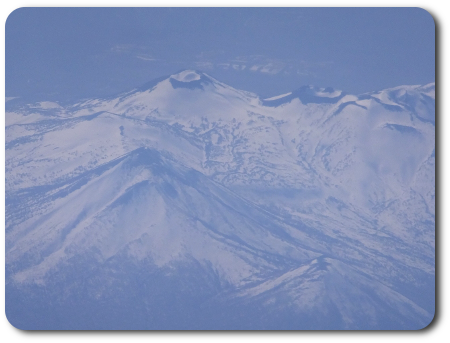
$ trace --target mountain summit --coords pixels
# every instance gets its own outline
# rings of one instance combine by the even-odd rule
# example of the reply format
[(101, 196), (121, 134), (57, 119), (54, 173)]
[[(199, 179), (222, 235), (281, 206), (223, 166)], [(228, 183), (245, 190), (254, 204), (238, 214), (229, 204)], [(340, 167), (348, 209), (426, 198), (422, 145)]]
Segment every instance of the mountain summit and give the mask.
[(435, 234), (435, 156), (434, 85), (406, 86), (356, 96), (329, 88), (302, 87), (290, 93), (267, 99), (229, 86), (199, 71), (185, 70), (108, 99), (91, 99), (66, 106), (45, 102), (7, 109), (6, 122), (6, 313), (11, 323), (22, 329), (393, 329), (419, 329), (428, 325), (434, 316)]

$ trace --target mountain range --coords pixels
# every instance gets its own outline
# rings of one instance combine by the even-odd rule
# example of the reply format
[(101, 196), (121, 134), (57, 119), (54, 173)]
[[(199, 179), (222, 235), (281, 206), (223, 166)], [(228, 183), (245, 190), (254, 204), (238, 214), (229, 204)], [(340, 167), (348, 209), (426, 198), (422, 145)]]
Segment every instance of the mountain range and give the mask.
[(435, 84), (404, 86), (357, 95), (333, 89), (305, 86), (289, 93), (266, 99), (227, 85), (200, 71), (186, 70), (109, 98), (84, 100), (65, 105), (47, 101), (25, 104), (14, 98), (6, 102), (6, 313), (11, 324), (21, 329), (34, 330), (148, 330), (374, 330), (413, 330), (425, 328), (433, 319), (435, 308)]

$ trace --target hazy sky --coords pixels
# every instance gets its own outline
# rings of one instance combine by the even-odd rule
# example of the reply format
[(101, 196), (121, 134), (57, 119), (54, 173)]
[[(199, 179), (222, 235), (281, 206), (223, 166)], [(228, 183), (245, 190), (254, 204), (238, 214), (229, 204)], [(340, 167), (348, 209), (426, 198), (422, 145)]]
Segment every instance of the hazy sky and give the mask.
[(65, 100), (84, 97), (109, 95), (136, 87), (157, 77), (170, 74), (186, 68), (201, 70), (235, 87), (253, 91), (263, 96), (271, 96), (292, 90), (306, 84), (329, 86), (354, 93), (358, 93), (406, 84), (426, 84), (435, 80), (435, 28), (433, 18), (424, 10), (416, 8), (288, 8), (270, 9), (235, 8), (217, 9), (150, 8), (102, 8), (90, 9), (68, 8), (21, 8), (10, 14), (6, 26), (6, 96), (17, 96), (48, 100)]

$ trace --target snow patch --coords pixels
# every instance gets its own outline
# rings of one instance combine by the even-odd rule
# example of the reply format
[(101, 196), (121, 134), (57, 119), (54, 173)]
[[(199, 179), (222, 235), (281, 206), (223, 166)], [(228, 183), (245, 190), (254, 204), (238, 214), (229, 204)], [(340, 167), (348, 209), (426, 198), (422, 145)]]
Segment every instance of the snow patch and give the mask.
[(325, 89), (321, 89), (314, 94), (319, 97), (324, 97), (333, 98), (337, 97), (341, 95), (342, 91), (338, 90), (334, 90), (330, 92), (329, 92)]
[(288, 92), (290, 93), (287, 93), (280, 95), (265, 99), (263, 100), (266, 101), (271, 101), (283, 98), (292, 94), (292, 92)]
[(40, 102), (34, 105), (35, 106), (30, 106), (30, 108), (49, 109), (62, 109), (62, 107), (58, 104), (56, 102), (44, 101), (45, 102)]
[(200, 80), (201, 76), (199, 74), (192, 70), (186, 70), (171, 76), (172, 79), (182, 82), (189, 82), (193, 81)]

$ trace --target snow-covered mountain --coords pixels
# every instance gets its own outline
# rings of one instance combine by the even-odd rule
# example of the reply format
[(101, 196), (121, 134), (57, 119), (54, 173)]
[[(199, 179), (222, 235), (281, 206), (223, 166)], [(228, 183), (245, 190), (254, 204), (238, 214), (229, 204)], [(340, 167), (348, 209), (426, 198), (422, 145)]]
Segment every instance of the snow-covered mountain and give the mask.
[(329, 88), (303, 87), (292, 92), (268, 99), (230, 87), (202, 72), (186, 70), (108, 99), (92, 99), (69, 105), (46, 102), (23, 105), (8, 100), (6, 118), (6, 311), (11, 324), (26, 329), (421, 329), (430, 323), (434, 315), (435, 242), (435, 83), (422, 86), (404, 86), (356, 96)]

